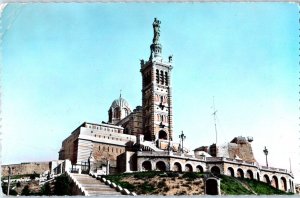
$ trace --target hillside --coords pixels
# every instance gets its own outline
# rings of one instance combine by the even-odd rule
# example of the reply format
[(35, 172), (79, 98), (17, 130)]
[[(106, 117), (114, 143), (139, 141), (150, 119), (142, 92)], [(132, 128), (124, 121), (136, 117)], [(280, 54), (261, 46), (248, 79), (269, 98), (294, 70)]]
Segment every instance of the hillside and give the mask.
[[(185, 173), (163, 172), (141, 172), (137, 173), (127, 173), (116, 175), (104, 176), (108, 179), (131, 191), (133, 191), (141, 195), (204, 195), (204, 177), (206, 173)], [(289, 194), (274, 188), (262, 182), (259, 182), (255, 180), (239, 179), (223, 175), (220, 175), (221, 181), (221, 193), (224, 195), (281, 195)]]

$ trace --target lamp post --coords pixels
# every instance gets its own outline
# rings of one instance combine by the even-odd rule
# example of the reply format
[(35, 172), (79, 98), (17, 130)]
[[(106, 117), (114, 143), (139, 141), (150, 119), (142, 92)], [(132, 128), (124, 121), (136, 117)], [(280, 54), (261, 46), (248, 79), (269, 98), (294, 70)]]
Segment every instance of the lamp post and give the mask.
[(263, 151), (266, 156), (266, 165), (268, 168), (268, 159), (267, 161), (268, 149), (266, 147), (266, 145)]
[(183, 142), (186, 137), (183, 133), (183, 130), (179, 136), (180, 140), (181, 138), (181, 150), (183, 153)]
[(9, 171), (8, 178), (8, 183), (7, 192), (7, 196), (9, 196), (10, 190), (10, 180), (12, 172), (12, 168), (10, 167), (8, 167)]

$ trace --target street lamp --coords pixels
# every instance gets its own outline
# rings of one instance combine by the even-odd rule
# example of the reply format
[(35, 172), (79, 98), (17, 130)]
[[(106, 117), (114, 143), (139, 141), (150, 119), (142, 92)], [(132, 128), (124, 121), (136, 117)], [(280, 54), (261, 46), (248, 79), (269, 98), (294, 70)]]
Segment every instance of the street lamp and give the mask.
[(266, 156), (266, 165), (268, 168), (268, 159), (267, 161), (268, 149), (266, 147), (266, 145), (263, 151)]
[(179, 137), (181, 140), (181, 150), (183, 153), (183, 142), (186, 137), (183, 133), (183, 130), (182, 132), (179, 136)]

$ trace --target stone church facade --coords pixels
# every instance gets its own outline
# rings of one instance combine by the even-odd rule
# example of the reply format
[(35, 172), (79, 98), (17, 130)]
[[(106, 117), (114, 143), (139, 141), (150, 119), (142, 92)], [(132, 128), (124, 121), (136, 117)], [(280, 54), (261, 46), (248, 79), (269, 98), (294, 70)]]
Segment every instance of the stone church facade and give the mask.
[[(108, 110), (108, 121), (100, 123), (91, 123), (85, 122), (76, 129), (62, 142), (62, 146), (59, 152), (59, 160), (69, 159), (72, 164), (72, 171), (84, 173), (85, 172), (92, 172), (97, 174), (111, 174), (119, 172), (144, 171), (156, 170), (165, 171), (187, 171), (210, 172), (217, 174), (226, 174), (235, 177), (244, 177), (263, 181), (281, 190), (294, 192), (295, 188), (293, 182), (293, 174), (285, 169), (281, 169), (261, 166), (257, 163), (254, 157), (251, 146), (252, 139), (241, 137), (236, 137), (229, 143), (225, 145), (218, 145), (202, 146), (194, 150), (194, 153), (189, 152), (186, 148), (181, 149), (179, 144), (173, 141), (173, 125), (172, 92), (172, 56), (168, 57), (166, 62), (162, 57), (162, 46), (159, 41), (160, 35), (160, 21), (155, 19), (153, 23), (154, 36), (150, 48), (150, 56), (147, 61), (143, 60), (140, 61), (140, 70), (142, 77), (142, 106), (138, 106), (132, 110), (129, 104), (121, 95), (116, 99), (112, 103)], [(103, 171), (103, 167), (107, 168), (105, 173)]]

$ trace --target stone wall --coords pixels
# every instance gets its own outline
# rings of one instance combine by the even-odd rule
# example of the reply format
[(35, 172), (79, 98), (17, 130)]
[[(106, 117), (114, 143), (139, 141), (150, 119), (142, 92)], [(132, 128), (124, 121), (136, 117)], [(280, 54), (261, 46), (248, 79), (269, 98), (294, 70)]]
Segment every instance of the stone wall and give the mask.
[(238, 157), (244, 161), (253, 162), (255, 162), (256, 161), (253, 154), (252, 149), (252, 147), (250, 143), (246, 142), (247, 143), (237, 143), (239, 144), (233, 143), (229, 143), (228, 146), (228, 152), (229, 156), (227, 157), (234, 159), (237, 157)]
[(126, 147), (117, 145), (109, 144), (98, 143), (94, 142), (93, 145), (93, 156), (96, 161), (102, 162), (106, 162), (107, 160), (116, 162), (118, 156), (123, 153), (125, 152), (125, 148)]
[(28, 163), (15, 164), (7, 165), (3, 165), (1, 166), (2, 170), (2, 176), (8, 176), (9, 172), (9, 168), (7, 167), (11, 167), (12, 169), (12, 175), (16, 175), (33, 174), (35, 173), (40, 174), (50, 170), (49, 165), (50, 162), (30, 162)]

